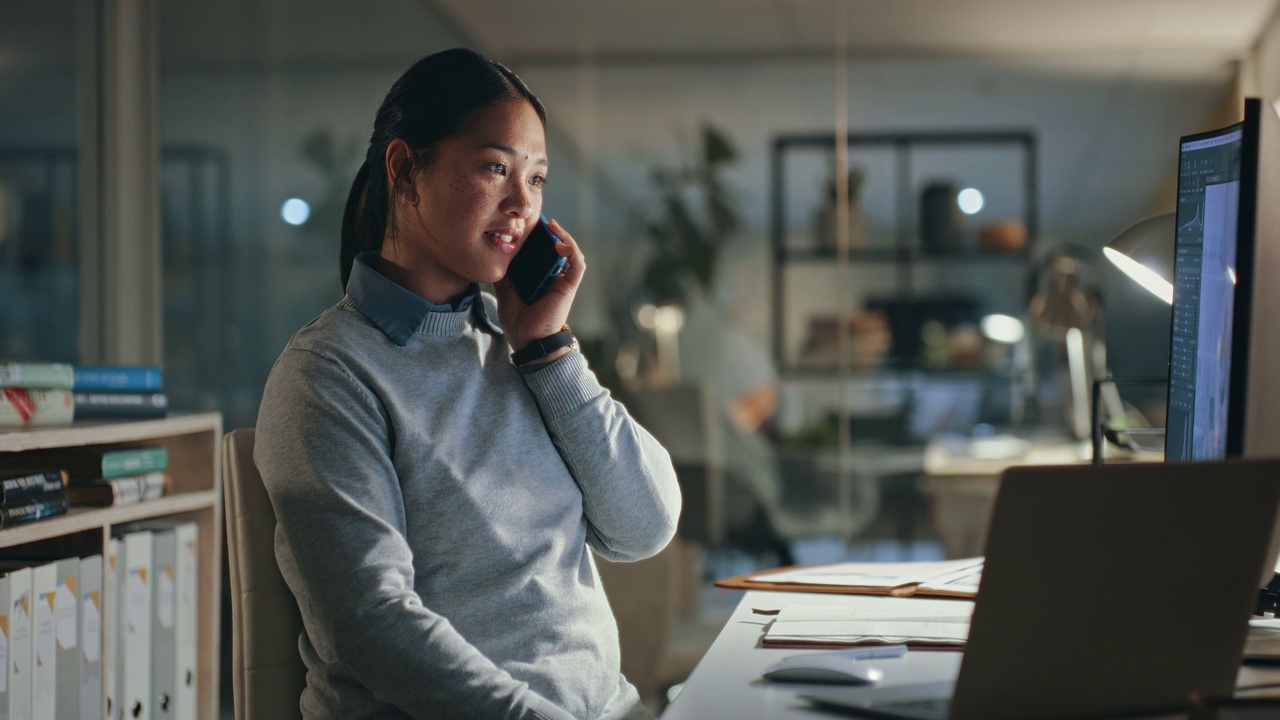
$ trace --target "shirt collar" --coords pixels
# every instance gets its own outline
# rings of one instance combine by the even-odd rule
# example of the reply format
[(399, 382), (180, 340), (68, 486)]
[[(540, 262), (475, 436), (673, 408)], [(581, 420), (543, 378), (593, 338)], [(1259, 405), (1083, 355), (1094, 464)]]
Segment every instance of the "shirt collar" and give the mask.
[(356, 256), (346, 288), (346, 292), (354, 306), (399, 346), (405, 346), (426, 321), (431, 313), (460, 313), (471, 309), (478, 324), (501, 336), (502, 332), (483, 300), (478, 283), (472, 283), (463, 297), (454, 305), (434, 303), (402, 287), (379, 272), (380, 255), (375, 251), (367, 251)]

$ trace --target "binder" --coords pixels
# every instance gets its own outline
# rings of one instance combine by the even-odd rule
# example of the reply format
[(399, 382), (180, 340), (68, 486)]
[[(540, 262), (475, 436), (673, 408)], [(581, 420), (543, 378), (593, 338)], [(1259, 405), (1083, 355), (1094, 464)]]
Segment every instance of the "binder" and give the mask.
[(199, 546), (198, 527), (194, 522), (176, 525), (177, 553), (175, 568), (177, 591), (177, 601), (175, 619), (175, 634), (177, 669), (175, 694), (176, 720), (197, 720), (198, 711), (197, 699), (198, 645), (197, 638), (198, 610)]
[(119, 590), (120, 582), (120, 574), (124, 568), (120, 561), (121, 543), (117, 538), (110, 538), (107, 543), (102, 576), (103, 583), (102, 626), (103, 637), (102, 672), (102, 680), (105, 697), (102, 716), (103, 720), (112, 720), (117, 714), (120, 702), (119, 675), (118, 671), (120, 652), (119, 632), (120, 598)]
[(11, 630), (9, 660), (7, 670), (9, 686), (9, 720), (26, 720), (31, 717), (32, 703), (32, 668), (33, 658), (31, 621), (32, 601), (32, 569), (20, 568), (9, 571), (10, 587), (9, 618)]
[(174, 528), (157, 529), (152, 535), (152, 563), (154, 580), (152, 584), (151, 641), (152, 656), (151, 695), (153, 720), (170, 720), (175, 717), (176, 641), (175, 629), (176, 619), (176, 586), (175, 567), (177, 560), (177, 537)]
[(32, 568), (33, 587), (32, 594), (34, 608), (32, 612), (32, 644), (34, 656), (32, 677), (33, 687), (31, 703), (31, 720), (56, 720), (57, 676), (56, 672), (57, 650), (57, 625), (55, 609), (58, 567), (53, 563), (45, 563)]
[(118, 630), (120, 634), (120, 665), (118, 672), (121, 706), (124, 716), (136, 720), (152, 720), (151, 687), (152, 615), (152, 532), (140, 531), (122, 535), (119, 562), (122, 567), (119, 590), (121, 602)]
[(55, 720), (80, 720), (79, 599), (81, 561), (79, 557), (69, 557), (56, 560), (56, 588), (54, 594), (53, 608), (55, 623), (56, 656), (55, 695)]
[(10, 580), (8, 575), (2, 575), (0, 579), (0, 720), (9, 720), (9, 700), (8, 696), (9, 680), (9, 665), (10, 659), (9, 652), (10, 624), (9, 620), (10, 614), (9, 596)]
[(75, 655), (79, 671), (79, 720), (100, 720), (104, 717), (103, 702), (103, 607), (102, 603), (103, 585), (103, 555), (95, 554), (81, 559), (79, 579), (80, 587), (80, 597), (78, 621), (79, 652)]

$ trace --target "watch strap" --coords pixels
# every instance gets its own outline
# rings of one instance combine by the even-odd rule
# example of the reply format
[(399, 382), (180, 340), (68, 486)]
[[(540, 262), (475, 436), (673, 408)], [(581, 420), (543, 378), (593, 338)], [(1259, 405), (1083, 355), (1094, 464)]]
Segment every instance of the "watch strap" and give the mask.
[(576, 341), (568, 324), (564, 324), (558, 333), (533, 341), (521, 349), (514, 352), (511, 356), (513, 364), (520, 367), (532, 361), (543, 358), (564, 347), (572, 347), (576, 345)]

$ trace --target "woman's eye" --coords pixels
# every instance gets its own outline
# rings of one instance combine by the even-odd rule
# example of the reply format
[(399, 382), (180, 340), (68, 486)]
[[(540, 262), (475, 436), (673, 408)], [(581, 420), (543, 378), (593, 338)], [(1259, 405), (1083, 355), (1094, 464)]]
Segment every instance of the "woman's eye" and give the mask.
[(531, 178), (529, 182), (536, 187), (540, 187), (545, 184), (546, 180), (547, 179), (543, 176), (538, 175)]
[(499, 174), (505, 174), (506, 170), (506, 166), (502, 163), (498, 163), (489, 163), (485, 165), (486, 169)]

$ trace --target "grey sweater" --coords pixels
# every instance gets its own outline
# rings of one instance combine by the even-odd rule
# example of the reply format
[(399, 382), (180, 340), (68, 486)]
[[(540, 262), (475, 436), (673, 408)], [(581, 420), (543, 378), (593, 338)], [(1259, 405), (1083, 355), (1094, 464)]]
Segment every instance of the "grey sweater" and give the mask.
[(307, 718), (446, 717), (588, 719), (644, 716), (636, 691), (621, 675), (617, 629), (589, 548), (611, 560), (634, 561), (657, 553), (674, 535), (681, 499), (668, 454), (600, 385), (576, 351), (534, 373), (523, 376), (511, 365), (505, 340), (486, 326), (483, 302), (468, 311), (427, 313), (402, 347), (346, 298), (297, 333), (276, 362), (266, 386), (258, 420), (255, 458), (278, 518), (274, 549), (284, 578), (299, 602), (304, 629), (298, 645), (309, 672), (300, 707)]

